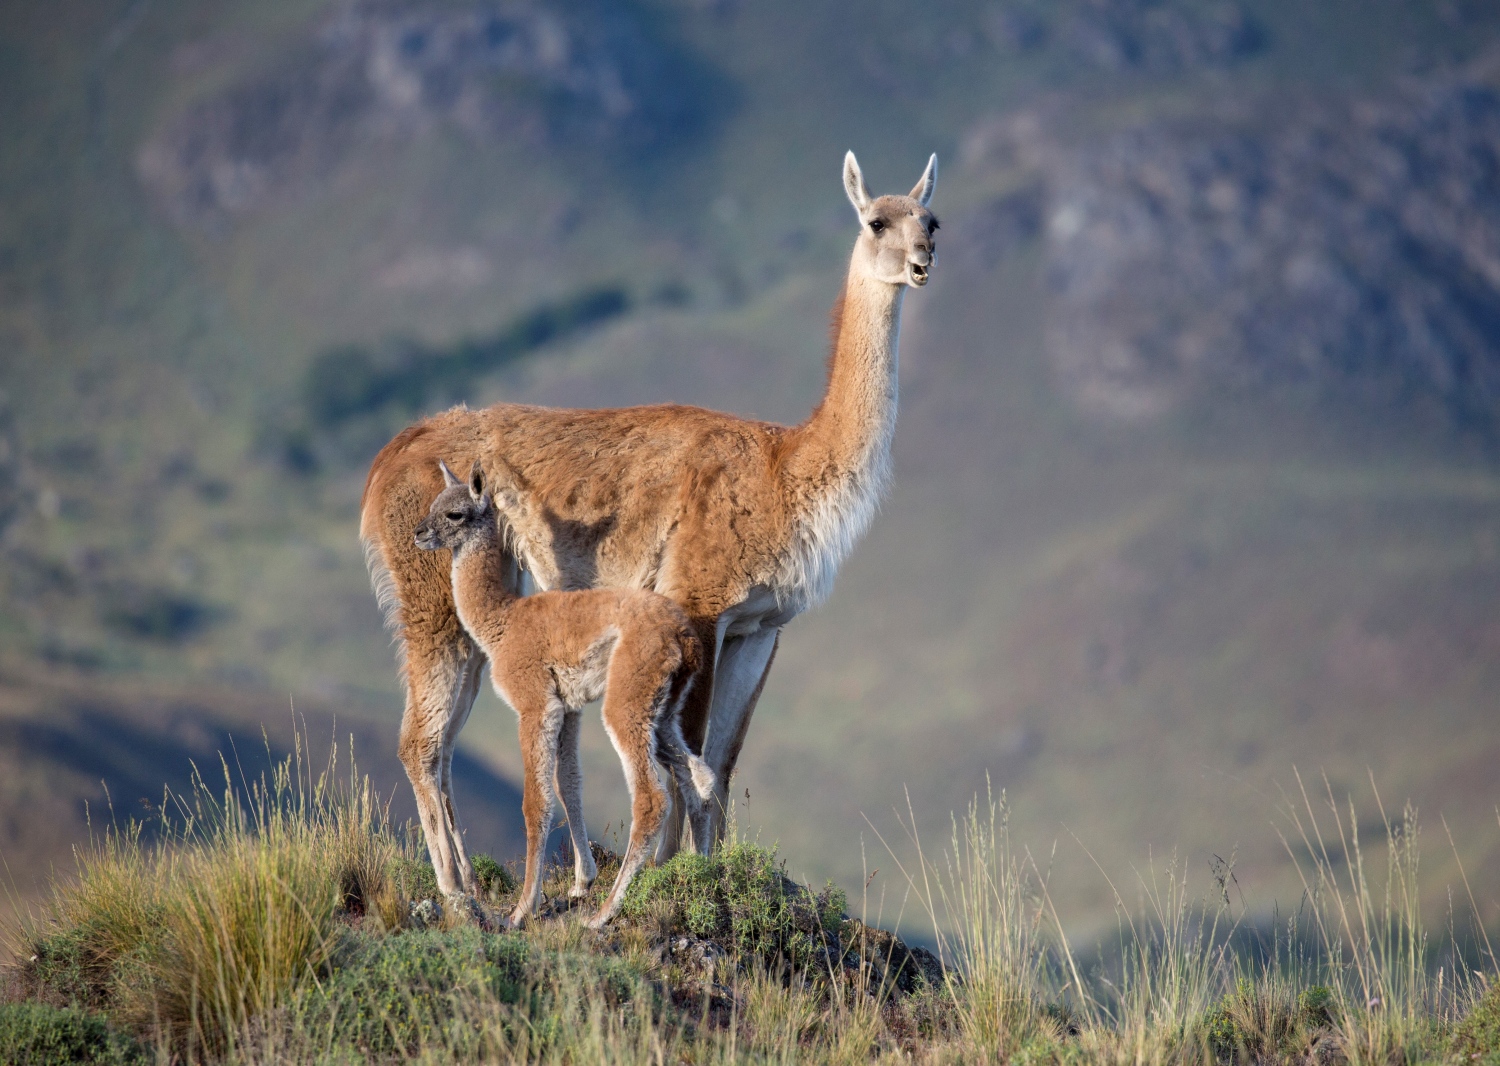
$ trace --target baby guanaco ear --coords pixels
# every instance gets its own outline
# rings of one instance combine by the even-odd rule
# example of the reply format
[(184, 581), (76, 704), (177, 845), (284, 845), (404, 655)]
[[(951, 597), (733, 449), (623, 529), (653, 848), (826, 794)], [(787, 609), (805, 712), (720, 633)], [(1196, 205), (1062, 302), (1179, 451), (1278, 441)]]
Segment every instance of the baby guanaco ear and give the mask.
[(438, 463), (444, 479), (445, 488), (450, 488), (462, 484), (462, 483), (451, 470), (448, 466), (445, 461), (440, 459)]
[(485, 481), (484, 472), (480, 461), (476, 459), (472, 465), (469, 477), (469, 490), (471, 497), (476, 503), (480, 502), (485, 493)]

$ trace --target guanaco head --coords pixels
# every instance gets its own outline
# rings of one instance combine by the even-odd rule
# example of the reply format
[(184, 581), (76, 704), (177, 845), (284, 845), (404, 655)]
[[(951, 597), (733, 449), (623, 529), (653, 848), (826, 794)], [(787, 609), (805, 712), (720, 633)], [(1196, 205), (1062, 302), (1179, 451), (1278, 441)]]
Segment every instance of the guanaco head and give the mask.
[(935, 261), (935, 233), (939, 226), (937, 218), (927, 209), (937, 181), (937, 156), (932, 155), (920, 180), (907, 196), (887, 195), (871, 199), (853, 151), (845, 156), (843, 178), (846, 192), (860, 219), (861, 234), (856, 247), (856, 261), (866, 275), (889, 284), (920, 287), (926, 284)]
[(512, 492), (507, 488), (498, 489), (496, 498), (486, 489), (484, 472), (478, 459), (472, 466), (468, 482), (461, 481), (441, 459), (438, 463), (446, 486), (433, 502), (426, 517), (415, 529), (415, 543), (424, 550), (450, 549), (457, 553), (473, 546), (487, 546), (498, 542), (503, 545), (507, 530), (496, 504), (506, 505)]

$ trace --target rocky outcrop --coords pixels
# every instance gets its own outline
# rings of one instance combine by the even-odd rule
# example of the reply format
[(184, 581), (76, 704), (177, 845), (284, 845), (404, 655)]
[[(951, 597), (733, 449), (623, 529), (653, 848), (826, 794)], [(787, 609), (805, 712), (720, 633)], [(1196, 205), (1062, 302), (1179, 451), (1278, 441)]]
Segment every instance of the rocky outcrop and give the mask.
[(1151, 418), (1205, 387), (1286, 390), (1380, 406), (1435, 399), (1457, 420), (1490, 424), (1500, 412), (1500, 92), (1482, 81), (1449, 78), (1376, 99), (1269, 99), (1188, 118), (1162, 119), (1070, 146), (1050, 139), (1037, 115), (1016, 117), (977, 132), (970, 156), (1030, 177), (984, 207), (977, 217), (985, 257), (992, 261), (1035, 236), (1043, 239), (1050, 301), (1047, 347), (1064, 389), (1085, 408), (1125, 419)]
[(1265, 42), (1265, 32), (1243, 7), (1234, 3), (1187, 4), (1145, 0), (1091, 0), (1081, 5), (1063, 25), (1064, 38), (1076, 57), (1106, 70), (1138, 68), (1157, 72), (1174, 72), (1195, 67), (1224, 65), (1260, 51)]
[(1083, 0), (1073, 3), (1051, 3), (1032, 5), (996, 5), (986, 18), (987, 35), (1003, 53), (1020, 54), (1051, 46), (1063, 50), (1072, 60), (1107, 71), (1141, 70), (1156, 73), (1172, 73), (1193, 68), (1224, 66), (1262, 51), (1268, 38), (1264, 27), (1240, 4), (1229, 2), (1203, 4), (1170, 0)]
[(846, 970), (864, 971), (864, 986), (891, 992), (911, 993), (922, 987), (943, 988), (945, 979), (945, 969), (936, 955), (922, 946), (909, 946), (894, 934), (851, 918), (841, 923), (840, 936), (843, 947), (841, 962)]
[(584, 142), (595, 148), (662, 149), (702, 131), (710, 111), (705, 68), (632, 15), (629, 6), (586, 3), (550, 5), (522, 0), (458, 7), (435, 2), (392, 3), (373, 0), (344, 7), (309, 32), (280, 63), (188, 107), (145, 145), (138, 159), (139, 174), (176, 222), (203, 225), (255, 208), (279, 188), (326, 167), (363, 139), (406, 135), (441, 123), (476, 139), (517, 138), (540, 146)]

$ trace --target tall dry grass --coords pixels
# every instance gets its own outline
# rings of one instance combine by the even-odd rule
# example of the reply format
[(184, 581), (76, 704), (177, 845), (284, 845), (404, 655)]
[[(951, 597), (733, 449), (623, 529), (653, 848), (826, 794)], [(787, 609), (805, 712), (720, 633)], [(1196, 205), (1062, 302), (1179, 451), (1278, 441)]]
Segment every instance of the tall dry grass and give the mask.
[(881, 838), (931, 927), (946, 974), (943, 991), (957, 1019), (964, 1042), (974, 1054), (1006, 1060), (1032, 1042), (1055, 1039), (1059, 1033), (1059, 1014), (1046, 1008), (1058, 1001), (1057, 965), (1045, 939), (1046, 879), (1030, 856), (1016, 851), (1010, 838), (1008, 800), (989, 791), (982, 802), (977, 796), (962, 819), (953, 816), (949, 847), (937, 857), (928, 855), (916, 830), (916, 816), (908, 795), (908, 821), (904, 824), (916, 861), (909, 865)]
[[(1420, 886), (1420, 827), (1417, 811), (1408, 803), (1397, 818), (1389, 815), (1372, 775), (1370, 783), (1384, 838), (1373, 842), (1376, 858), (1367, 855), (1373, 844), (1360, 839), (1358, 813), (1351, 797), (1340, 801), (1325, 776), (1320, 796), (1311, 791), (1298, 773), (1296, 794), (1284, 805), (1290, 830), (1282, 838), (1301, 878), (1315, 939), (1315, 956), (1320, 978), (1334, 993), (1333, 1017), (1341, 1052), (1351, 1064), (1382, 1064), (1419, 1057), (1430, 1049), (1436, 1031), (1455, 1022), (1483, 990), (1485, 962), (1492, 971), (1496, 962), (1473, 897), (1474, 923), (1483, 940), (1486, 958), (1451, 969), (1433, 967), (1436, 952), (1424, 926)], [(1463, 957), (1457, 942), (1448, 945), (1451, 958)]]
[[(759, 1063), (908, 1061), (1227, 1066), (1237, 1062), (1351, 1064), (1438, 1061), (1446, 1054), (1448, 1034), (1483, 990), (1494, 952), (1444, 971), (1420, 919), (1418, 818), (1411, 809), (1391, 820), (1375, 794), (1384, 838), (1361, 841), (1354, 803), (1298, 786), (1284, 810), (1287, 846), (1303, 875), (1306, 896), (1297, 917), (1252, 955), (1226, 887), (1233, 870), (1219, 869), (1200, 895), (1184, 863), (1148, 864), (1123, 891), (1104, 873), (1120, 912), (1117, 950), (1089, 959), (1074, 951), (1048, 889), (1049, 871), (1012, 839), (1005, 795), (977, 797), (937, 853), (924, 848), (907, 804), (909, 847), (891, 851), (946, 968), (940, 982), (897, 995), (888, 967), (848, 966), (825, 952), (782, 957), (735, 949), (703, 971), (672, 970), (651, 930), (692, 901), (646, 900), (639, 919), (603, 942), (571, 920), (541, 922), (519, 935), (407, 927), (413, 842), (389, 826), (372, 792), (350, 767), (307, 771), (301, 748), (260, 781), (210, 790), (202, 781), (173, 804), (149, 840), (138, 825), (108, 830), (80, 854), (80, 876), (58, 889), (51, 919), (33, 926), (26, 949), (46, 958), (53, 994), (80, 996), (155, 1044), (159, 1060), (238, 1063), (457, 1062)], [(734, 880), (730, 910), (764, 907), (780, 876)], [(722, 876), (756, 847), (734, 838), (719, 859)], [(869, 929), (851, 919), (822, 928)], [(774, 855), (754, 860), (773, 871)]]
[[(1151, 1064), (1302, 1061), (1313, 1055), (1358, 1066), (1441, 1058), (1445, 1036), (1485, 991), (1497, 964), (1487, 938), (1481, 956), (1443, 970), (1421, 920), (1419, 820), (1411, 807), (1391, 819), (1372, 781), (1372, 798), (1384, 831), (1377, 859), (1360, 839), (1354, 799), (1337, 800), (1327, 782), (1319, 803), (1298, 778), (1297, 802), (1285, 804), (1286, 845), (1302, 877), (1305, 894), (1298, 916), (1249, 953), (1244, 909), (1235, 914), (1227, 889), (1232, 867), (1216, 869), (1207, 892), (1194, 893), (1188, 868), (1175, 858), (1137, 873), (1134, 902), (1099, 868), (1115, 897), (1121, 935), (1112, 962), (1081, 963), (1049, 894), (1047, 871), (1011, 841), (1005, 795), (974, 801), (963, 820), (955, 818), (948, 847), (935, 856), (924, 849), (909, 802), (905, 827), (914, 861), (906, 863), (885, 844), (922, 909), (950, 972), (943, 991), (959, 1024), (961, 1052), (983, 1059)], [(1466, 954), (1455, 938), (1444, 950), (1455, 961)], [(1484, 933), (1477, 906), (1465, 883), (1477, 930)]]
[(66, 951), (80, 960), (82, 997), (186, 1056), (223, 1054), (254, 1022), (288, 1003), (299, 987), (325, 971), (340, 929), (338, 915), (352, 905), (395, 917), (396, 896), (387, 872), (401, 849), (368, 782), (358, 778), (351, 761), (341, 772), (336, 745), (320, 774), (310, 772), (300, 737), (295, 752), (258, 780), (236, 782), (226, 762), (221, 793), (195, 773), (189, 793), (168, 798), (149, 842), (140, 823), (108, 828), (78, 852), (78, 877), (57, 886), (49, 919), (31, 923), (24, 934), (41, 964)]

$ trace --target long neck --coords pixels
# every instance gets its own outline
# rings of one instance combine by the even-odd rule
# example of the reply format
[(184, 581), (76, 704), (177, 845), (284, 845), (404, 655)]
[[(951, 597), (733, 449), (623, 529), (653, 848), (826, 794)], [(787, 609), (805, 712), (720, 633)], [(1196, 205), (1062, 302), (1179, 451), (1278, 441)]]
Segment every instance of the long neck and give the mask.
[(790, 539), (773, 581), (780, 602), (800, 610), (826, 599), (839, 566), (868, 527), (889, 480), (890, 446), (897, 410), (897, 349), (903, 288), (869, 279), (859, 270), (859, 250), (834, 313), (832, 351), (826, 395), (808, 421), (788, 432), (779, 462), (791, 520)]
[(871, 479), (870, 487), (878, 494), (883, 488), (889, 461), (889, 448), (897, 411), (898, 346), (902, 298), (906, 287), (873, 280), (852, 266), (834, 313), (833, 343), (826, 394), (809, 420), (795, 430), (786, 468), (789, 475), (825, 489), (833, 489), (830, 479)]
[(502, 551), (497, 538), (491, 537), (480, 543), (470, 543), (452, 553), (452, 585), (456, 610), (460, 621), (471, 636), (487, 649), (495, 645), (503, 637), (512, 607), (518, 596), (512, 570), (516, 566), (507, 552)]

